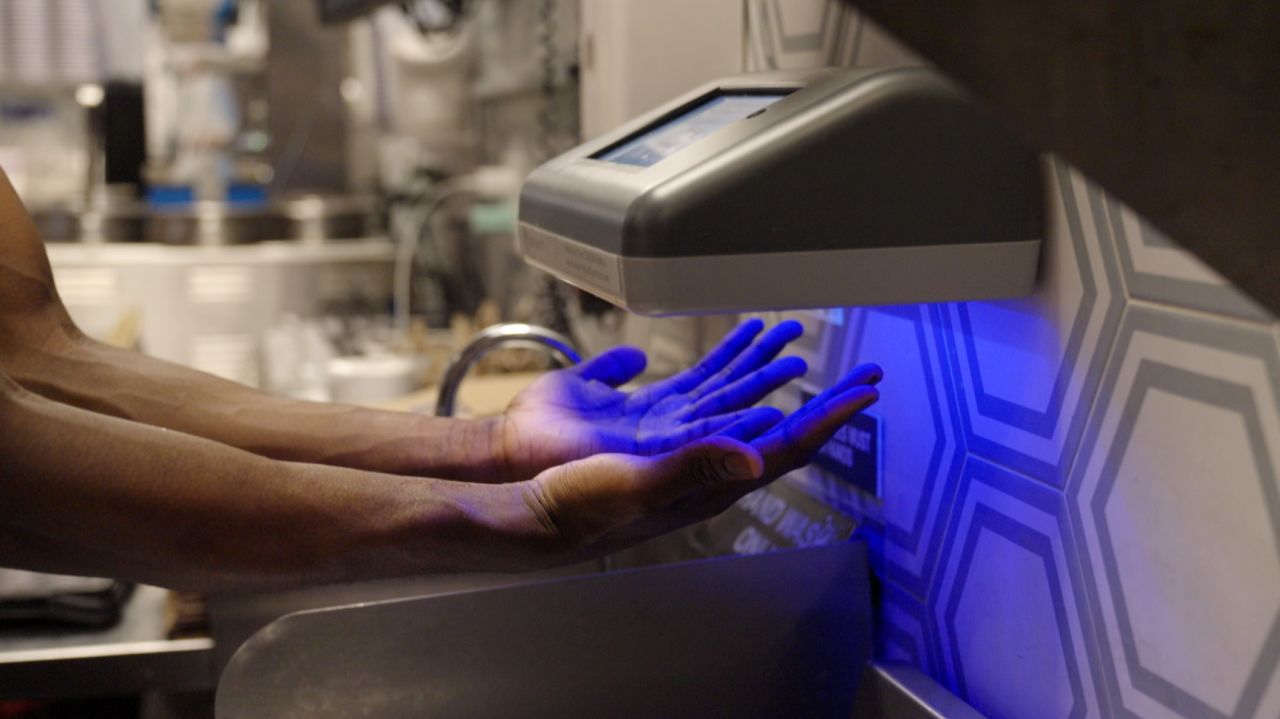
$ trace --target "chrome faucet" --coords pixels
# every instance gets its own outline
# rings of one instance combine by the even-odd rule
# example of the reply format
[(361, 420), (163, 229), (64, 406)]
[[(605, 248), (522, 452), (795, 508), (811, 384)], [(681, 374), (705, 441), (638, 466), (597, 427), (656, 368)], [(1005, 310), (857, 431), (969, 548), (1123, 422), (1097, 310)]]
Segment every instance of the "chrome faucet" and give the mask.
[(571, 340), (556, 332), (541, 326), (519, 323), (504, 323), (490, 326), (481, 331), (451, 358), (440, 385), (435, 412), (436, 416), (452, 416), (455, 410), (456, 395), (463, 380), (472, 366), (483, 356), (500, 347), (515, 347), (547, 350), (563, 367), (581, 363), (581, 357)]

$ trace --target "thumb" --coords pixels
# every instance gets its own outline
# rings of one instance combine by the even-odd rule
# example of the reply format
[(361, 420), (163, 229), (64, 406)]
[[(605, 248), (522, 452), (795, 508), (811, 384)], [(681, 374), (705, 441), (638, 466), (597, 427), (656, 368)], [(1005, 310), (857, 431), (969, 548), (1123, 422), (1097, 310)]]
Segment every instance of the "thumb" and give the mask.
[(647, 361), (644, 352), (635, 347), (623, 346), (611, 349), (579, 365), (574, 371), (587, 380), (597, 380), (615, 388), (632, 380), (645, 369)]
[(666, 489), (663, 493), (672, 501), (692, 491), (709, 485), (757, 480), (764, 472), (764, 462), (758, 451), (750, 445), (727, 436), (713, 436), (686, 445), (676, 450), (651, 459), (654, 482)]
[(639, 522), (648, 522), (655, 526), (680, 526), (678, 507), (687, 497), (703, 495), (709, 490), (751, 483), (764, 473), (764, 461), (758, 451), (750, 445), (729, 437), (710, 437), (686, 445), (672, 452), (651, 457), (617, 454), (601, 454), (547, 470), (529, 483), (531, 503), (549, 527), (573, 546), (591, 541), (615, 529)]
[(662, 484), (651, 488), (650, 501), (657, 501), (656, 513), (667, 525), (666, 529), (674, 529), (718, 514), (739, 497), (756, 488), (765, 472), (765, 463), (760, 453), (750, 445), (729, 437), (717, 436), (696, 442), (663, 456), (652, 458), (653, 476)]

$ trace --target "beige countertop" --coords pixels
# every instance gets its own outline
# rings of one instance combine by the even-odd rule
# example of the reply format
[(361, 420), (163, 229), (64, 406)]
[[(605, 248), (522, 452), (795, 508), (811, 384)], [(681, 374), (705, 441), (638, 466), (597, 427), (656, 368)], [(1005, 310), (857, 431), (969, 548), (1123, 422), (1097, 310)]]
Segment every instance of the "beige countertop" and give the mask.
[[(544, 372), (524, 372), (518, 373), (469, 376), (462, 384), (458, 393), (456, 417), (482, 417), (500, 414), (515, 396), (540, 376)], [(394, 400), (378, 403), (374, 406), (383, 409), (433, 414), (439, 387), (432, 386)]]

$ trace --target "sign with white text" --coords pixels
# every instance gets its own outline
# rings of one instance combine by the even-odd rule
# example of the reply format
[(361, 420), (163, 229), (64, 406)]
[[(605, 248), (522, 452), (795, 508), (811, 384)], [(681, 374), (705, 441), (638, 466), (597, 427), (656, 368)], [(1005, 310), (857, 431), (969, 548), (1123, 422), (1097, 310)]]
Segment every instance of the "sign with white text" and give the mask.
[(738, 500), (731, 508), (696, 529), (693, 538), (701, 551), (711, 556), (760, 554), (776, 550), (826, 545), (846, 541), (857, 527), (854, 521), (834, 509), (794, 487), (784, 478)]
[[(879, 417), (864, 412), (856, 415), (840, 429), (815, 457), (813, 464), (825, 472), (842, 480), (875, 497), (881, 497), (882, 459), (881, 455), (883, 424)], [(811, 394), (803, 398), (805, 402), (813, 398)]]

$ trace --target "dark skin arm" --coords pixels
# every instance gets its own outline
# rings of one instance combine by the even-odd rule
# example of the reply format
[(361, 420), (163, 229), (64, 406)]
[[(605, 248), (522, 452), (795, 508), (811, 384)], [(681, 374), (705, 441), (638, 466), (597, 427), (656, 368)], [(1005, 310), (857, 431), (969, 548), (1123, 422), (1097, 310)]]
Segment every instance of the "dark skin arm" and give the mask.
[(384, 472), (471, 478), (498, 478), (501, 461), (495, 448), (499, 443), (496, 421), (462, 421), (336, 405), (296, 401), (274, 396), (185, 367), (104, 345), (87, 337), (74, 325), (58, 297), (42, 240), (6, 178), (0, 171), (0, 367), (22, 386), (48, 398), (100, 413), (187, 432), (272, 458), (352, 467)]
[(44, 247), (31, 220), (6, 179), (0, 171), (0, 368), (24, 387), (47, 398), (103, 414), (189, 433), (274, 459), (323, 464), (390, 473), (489, 482), (521, 481), (553, 466), (601, 452), (623, 452), (652, 455), (722, 430), (740, 419), (764, 396), (806, 370), (797, 357), (774, 359), (801, 330), (795, 323), (785, 323), (762, 335), (759, 322), (745, 324), (697, 366), (666, 382), (631, 394), (614, 388), (637, 376), (645, 364), (642, 352), (621, 347), (578, 368), (547, 374), (498, 418), (461, 420), (300, 401), (274, 396), (185, 367), (97, 343), (79, 331), (59, 300)]
[[(615, 389), (643, 368), (635, 350), (620, 349), (546, 380), (499, 420), (477, 424), (283, 400), (160, 361), (102, 346), (80, 335), (58, 300), (42, 244), (6, 179), (0, 177), (0, 566), (128, 579), (173, 587), (205, 590), (359, 580), (452, 571), (512, 571), (564, 564), (602, 555), (718, 513), (742, 495), (803, 464), (851, 416), (877, 399), (878, 368), (862, 367), (787, 419), (773, 409), (742, 410), (804, 369), (793, 361), (772, 359), (795, 332), (781, 325), (755, 342), (760, 326), (746, 325), (692, 370), (632, 394)], [(409, 472), (470, 481), (399, 476)]]
[(359, 579), (437, 571), (514, 568), (534, 565), (552, 543), (525, 502), (519, 485), (490, 485), (395, 476), (327, 466), (276, 461), (199, 438), (75, 408), (32, 394), (3, 378), (0, 407), (0, 565), (66, 573), (113, 576), (177, 587), (207, 589)]
[(499, 485), (415, 478), (269, 459), (203, 439), (75, 408), (29, 393), (0, 373), (0, 565), (84, 575), (105, 575), (179, 588), (209, 590), (358, 580), (454, 571), (517, 571), (569, 563), (599, 556), (718, 513), (742, 495), (800, 465), (850, 416), (875, 400), (875, 390), (858, 383), (835, 389), (785, 421), (758, 413), (714, 436), (653, 457), (606, 453), (545, 470), (530, 480)]

